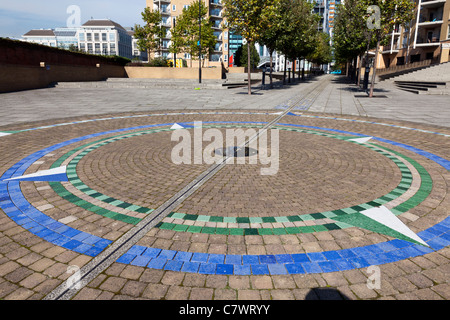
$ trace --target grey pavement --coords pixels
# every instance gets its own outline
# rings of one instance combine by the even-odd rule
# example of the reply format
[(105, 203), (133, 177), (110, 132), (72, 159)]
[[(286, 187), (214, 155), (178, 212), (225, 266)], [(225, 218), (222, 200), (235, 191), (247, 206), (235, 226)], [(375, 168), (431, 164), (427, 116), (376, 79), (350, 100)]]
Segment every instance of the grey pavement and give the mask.
[(278, 82), (274, 89), (262, 90), (260, 85), (254, 85), (252, 96), (248, 96), (246, 87), (226, 90), (209, 89), (205, 88), (200, 90), (175, 88), (140, 88), (128, 87), (106, 88), (93, 88), (88, 86), (77, 88), (63, 88), (59, 87), (0, 94), (0, 125), (13, 124), (86, 115), (94, 115), (121, 112), (142, 112), (199, 109), (211, 110), (218, 109), (258, 109), (263, 110), (282, 109), (284, 104), (293, 97), (300, 97), (319, 81), (323, 80), (326, 85), (312, 106), (306, 111), (342, 115), (350, 115), (408, 121), (450, 127), (450, 99), (448, 95), (417, 95), (399, 90), (388, 82), (377, 84), (375, 98), (370, 98), (356, 86), (347, 82), (343, 76), (326, 75), (303, 82), (282, 85)]
[[(40, 181), (0, 182), (0, 300), (16, 300), (55, 298), (74, 280), (70, 275), (77, 267), (86, 274), (73, 300), (142, 299), (175, 300), (263, 300), (268, 304), (273, 300), (347, 299), (450, 300), (450, 249), (448, 143), (449, 124), (448, 97), (416, 95), (397, 90), (384, 83), (378, 86), (373, 100), (342, 76), (327, 75), (267, 90), (254, 85), (254, 95), (248, 96), (245, 88), (227, 90), (167, 88), (139, 88), (125, 81), (124, 87), (102, 88), (79, 83), (79, 88), (54, 88), (0, 94), (0, 170), (6, 178), (19, 170), (34, 172), (50, 169), (61, 160), (72, 169), (71, 180), (59, 184)], [(280, 156), (280, 173), (271, 177), (256, 174), (251, 165), (228, 166), (220, 171), (206, 166), (176, 165), (170, 160), (173, 147), (170, 132), (157, 130), (161, 140), (134, 130), (140, 126), (168, 123), (164, 113), (171, 113), (170, 122), (219, 121), (276, 123), (286, 115), (292, 126), (320, 126), (328, 131), (357, 132), (393, 140), (391, 155), (407, 152), (394, 163), (382, 155), (338, 139), (330, 140), (319, 133), (310, 137), (286, 129)], [(407, 192), (392, 192), (381, 200), (400, 194), (389, 203), (403, 210), (398, 199), (414, 207), (398, 217), (414, 232), (421, 231), (432, 249), (408, 245), (400, 241), (389, 241), (389, 234), (349, 225), (331, 211), (375, 199), (397, 185)], [(79, 120), (100, 119), (102, 114), (133, 115), (151, 113), (153, 117), (119, 117), (99, 122), (71, 123), (70, 117)], [(1, 135), (2, 130), (24, 130), (31, 127), (44, 129)], [(371, 278), (368, 264), (380, 265), (378, 276)], [(384, 118), (389, 126), (372, 125), (372, 117)], [(409, 129), (427, 129), (418, 131), (406, 130), (398, 119), (426, 124), (406, 123)], [(330, 114), (343, 118), (368, 121), (336, 121)], [(124, 241), (134, 247), (123, 256)], [(119, 129), (122, 134), (130, 130), (129, 140), (116, 135)], [(158, 208), (147, 216), (139, 209)], [(274, 223), (265, 222), (264, 217), (277, 217)], [(300, 117), (290, 116), (289, 110), (305, 115)], [(300, 212), (305, 219), (289, 219)], [(419, 147), (422, 152), (416, 152), (407, 146)], [(376, 287), (369, 286), (369, 280), (375, 280)], [(395, 142), (405, 143), (405, 148), (398, 147)], [(442, 125), (447, 127), (432, 127), (424, 124)]]

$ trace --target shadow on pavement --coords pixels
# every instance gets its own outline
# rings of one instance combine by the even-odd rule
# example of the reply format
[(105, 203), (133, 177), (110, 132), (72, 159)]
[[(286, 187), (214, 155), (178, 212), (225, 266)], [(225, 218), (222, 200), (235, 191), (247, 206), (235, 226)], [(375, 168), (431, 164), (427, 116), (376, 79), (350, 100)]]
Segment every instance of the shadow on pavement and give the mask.
[(338, 290), (333, 288), (312, 288), (308, 293), (305, 298), (305, 300), (352, 300)]

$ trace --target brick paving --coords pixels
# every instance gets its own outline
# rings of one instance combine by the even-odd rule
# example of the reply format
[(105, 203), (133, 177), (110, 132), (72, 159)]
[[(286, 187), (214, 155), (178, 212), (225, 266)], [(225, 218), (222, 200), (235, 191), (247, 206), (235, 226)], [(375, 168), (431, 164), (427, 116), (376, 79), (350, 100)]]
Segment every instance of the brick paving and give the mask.
[[(171, 215), (139, 240), (136, 248), (154, 248), (168, 254), (173, 252), (195, 254), (201, 257), (227, 258), (258, 256), (262, 259), (286, 258), (305, 253), (312, 259), (325, 252), (357, 252), (343, 250), (378, 245), (391, 241), (392, 237), (360, 228), (340, 224), (338, 228), (325, 228), (335, 222), (329, 214), (334, 210), (348, 208), (382, 197), (405, 181), (402, 167), (381, 153), (344, 141), (349, 132), (382, 138), (376, 145), (401, 154), (411, 174), (411, 187), (423, 185), (429, 174), (432, 184), (421, 200), (398, 216), (416, 234), (447, 220), (450, 206), (449, 189), (450, 173), (439, 163), (391, 141), (423, 150), (448, 161), (450, 131), (447, 127), (430, 125), (428, 119), (420, 123), (367, 117), (344, 111), (337, 115), (294, 110), (295, 115), (284, 116), (280, 124), (301, 125), (303, 129), (317, 132), (332, 128), (341, 139), (302, 132), (280, 130), (280, 166), (277, 176), (259, 175), (262, 165), (227, 165), (178, 206), (176, 212), (184, 215), (183, 220)], [(85, 148), (101, 139), (111, 139), (120, 134), (137, 133), (141, 128), (89, 137), (54, 150), (29, 165), (26, 173), (49, 169), (58, 161), (76, 167), (76, 176), (67, 182), (28, 181), (20, 182), (20, 192), (33, 208), (65, 226), (113, 242), (132, 229), (139, 220), (151, 214), (147, 209), (157, 208), (210, 166), (205, 164), (175, 165), (171, 162), (171, 150), (176, 143), (170, 140), (170, 124), (198, 121), (227, 123), (236, 126), (251, 122), (266, 123), (274, 119), (282, 101), (278, 92), (265, 92), (267, 107), (263, 110), (251, 104), (248, 97), (236, 100), (242, 102), (242, 115), (234, 109), (217, 109), (221, 114), (206, 114), (204, 109), (184, 110), (182, 115), (174, 108), (165, 115), (158, 111), (108, 114), (75, 116), (24, 123), (12, 122), (1, 127), (0, 131), (20, 130), (76, 121), (122, 116), (115, 119), (68, 124), (15, 133), (0, 138), (0, 172), (4, 173), (22, 159), (45, 148), (79, 137), (127, 128), (163, 124), (162, 131), (115, 140), (84, 153)], [(195, 260), (181, 260), (161, 268), (139, 263), (123, 258), (113, 263), (78, 291), (73, 300), (157, 299), (176, 300), (294, 300), (314, 299), (445, 300), (450, 299), (448, 234), (445, 230), (435, 249), (380, 265), (380, 288), (368, 288), (370, 273), (367, 265), (328, 272), (324, 265), (309, 272), (282, 274), (278, 264), (252, 265), (252, 273), (228, 273), (231, 262), (216, 265), (225, 274), (181, 270), (181, 266), (194, 268)], [(71, 266), (83, 267), (95, 256), (58, 243), (58, 237), (51, 238), (12, 218), (5, 194), (0, 195), (0, 255), (0, 300), (38, 300), (44, 298), (73, 274), (67, 270)], [(291, 95), (306, 93), (315, 82), (287, 89)], [(336, 84), (330, 82), (322, 92), (333, 98)], [(262, 96), (255, 96), (256, 105), (263, 104)], [(322, 99), (320, 95), (311, 109), (316, 109)], [(406, 194), (402, 200), (415, 199), (413, 194)], [(17, 94), (7, 94), (8, 102)], [(303, 219), (286, 219), (297, 215)], [(41, 97), (46, 91), (35, 91)], [(269, 272), (258, 268), (270, 267)], [(316, 266), (308, 262), (309, 269)]]

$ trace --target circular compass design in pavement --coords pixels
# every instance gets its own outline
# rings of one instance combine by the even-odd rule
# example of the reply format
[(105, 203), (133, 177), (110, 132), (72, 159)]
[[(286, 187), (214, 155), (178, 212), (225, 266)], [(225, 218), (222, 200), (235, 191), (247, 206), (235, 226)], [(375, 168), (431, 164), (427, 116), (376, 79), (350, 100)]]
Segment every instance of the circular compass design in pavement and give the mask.
[[(388, 263), (428, 253), (446, 247), (449, 243), (450, 219), (444, 214), (436, 216), (440, 206), (448, 205), (446, 188), (450, 162), (440, 150), (425, 143), (430, 137), (447, 145), (449, 136), (441, 133), (358, 119), (341, 119), (292, 113), (270, 128), (280, 131), (280, 169), (278, 177), (262, 177), (257, 174), (259, 167), (245, 164), (225, 166), (188, 197), (181, 199), (177, 209), (162, 217), (150, 232), (120, 256), (117, 262), (158, 269), (208, 274), (262, 275), (334, 272)], [(248, 112), (237, 113), (199, 113), (190, 114), (141, 115), (101, 119), (102, 125), (97, 119), (1, 133), (3, 141), (28, 134), (37, 143), (39, 130), (62, 133), (61, 129), (83, 126), (88, 134), (69, 133), (57, 143), (49, 144), (4, 168), (0, 183), (0, 208), (21, 227), (55, 245), (93, 257), (103, 253), (125, 233), (149, 219), (180, 190), (188, 186), (210, 166), (202, 164), (176, 166), (169, 160), (173, 143), (169, 137), (174, 130), (193, 130), (193, 122), (201, 118), (205, 129), (262, 129), (274, 115)], [(307, 250), (299, 245), (296, 251), (254, 253), (242, 246), (241, 251), (209, 252), (196, 245), (194, 237), (210, 236), (237, 237), (299, 237), (329, 233), (340, 248), (331, 250)], [(356, 229), (372, 243), (344, 242), (338, 242), (339, 232)], [(181, 242), (165, 239), (174, 246), (159, 245), (155, 238), (162, 234), (191, 238), (189, 247), (177, 249)], [(51, 193), (54, 197), (45, 204), (33, 205), (32, 194), (35, 190)], [(421, 215), (415, 209), (427, 201), (438, 201), (438, 205)], [(80, 230), (77, 223), (84, 215), (91, 226)], [(253, 155), (259, 156), (258, 149), (249, 149)], [(114, 224), (121, 228), (113, 230), (109, 226)]]

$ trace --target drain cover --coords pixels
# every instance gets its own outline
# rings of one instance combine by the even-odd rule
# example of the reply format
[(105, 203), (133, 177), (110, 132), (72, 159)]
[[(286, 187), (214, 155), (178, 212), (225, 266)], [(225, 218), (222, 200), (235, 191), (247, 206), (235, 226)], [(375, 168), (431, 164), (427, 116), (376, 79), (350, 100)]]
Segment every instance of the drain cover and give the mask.
[(242, 157), (247, 157), (252, 156), (258, 154), (258, 151), (255, 149), (247, 147), (242, 147), (232, 146), (234, 147), (220, 148), (215, 150), (215, 154), (223, 156)]

